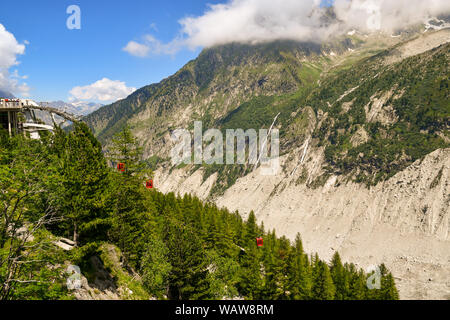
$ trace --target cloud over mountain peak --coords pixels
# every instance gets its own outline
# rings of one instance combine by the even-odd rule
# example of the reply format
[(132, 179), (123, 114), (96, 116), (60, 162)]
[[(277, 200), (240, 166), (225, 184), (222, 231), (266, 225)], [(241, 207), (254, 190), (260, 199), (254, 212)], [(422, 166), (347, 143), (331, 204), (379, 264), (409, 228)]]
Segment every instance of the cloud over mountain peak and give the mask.
[(423, 22), (430, 17), (450, 12), (450, 2), (446, 0), (344, 0), (335, 0), (332, 7), (334, 19), (330, 20), (330, 8), (322, 5), (320, 0), (232, 0), (223, 4), (210, 5), (203, 15), (195, 17), (187, 17), (179, 21), (181, 28), (177, 37), (169, 43), (163, 43), (148, 34), (141, 43), (132, 41), (123, 49), (135, 55), (143, 57), (149, 54), (174, 53), (180, 48), (187, 47), (192, 49), (200, 47), (209, 47), (233, 42), (250, 43), (257, 43), (282, 39), (304, 41), (314, 41), (319, 42), (325, 40), (331, 36), (341, 34), (353, 28), (363, 31), (382, 31), (389, 32)]

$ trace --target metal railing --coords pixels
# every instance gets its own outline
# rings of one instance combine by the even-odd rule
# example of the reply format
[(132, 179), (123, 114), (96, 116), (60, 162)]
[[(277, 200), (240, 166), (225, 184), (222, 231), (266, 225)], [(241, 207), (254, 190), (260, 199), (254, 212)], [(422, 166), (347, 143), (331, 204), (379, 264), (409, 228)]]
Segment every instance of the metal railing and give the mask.
[(39, 110), (47, 112), (51, 114), (55, 114), (63, 118), (72, 122), (78, 122), (82, 120), (82, 116), (75, 115), (49, 106), (45, 106), (42, 102), (40, 105), (35, 104), (31, 104), (28, 100), (20, 101), (6, 101), (6, 99), (0, 99), (0, 110), (11, 110), (16, 111), (29, 109), (27, 110)]
[(21, 102), (13, 101), (14, 102), (10, 101), (0, 100), (0, 109), (20, 109), (22, 108), (22, 104)]

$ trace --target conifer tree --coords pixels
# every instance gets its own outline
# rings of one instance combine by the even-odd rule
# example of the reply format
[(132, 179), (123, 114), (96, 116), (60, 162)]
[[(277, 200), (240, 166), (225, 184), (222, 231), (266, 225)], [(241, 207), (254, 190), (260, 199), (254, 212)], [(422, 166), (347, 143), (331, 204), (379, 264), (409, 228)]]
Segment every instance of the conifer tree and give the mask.
[(146, 164), (142, 160), (143, 149), (140, 145), (136, 137), (134, 137), (128, 124), (125, 128), (113, 137), (112, 143), (108, 151), (108, 158), (113, 164), (122, 163), (125, 165), (125, 175), (131, 175), (138, 176), (141, 178), (149, 177), (151, 174), (150, 170), (146, 170)]
[(266, 272), (265, 276), (264, 297), (266, 299), (271, 299), (275, 300), (280, 299), (287, 299), (288, 285), (287, 271), (288, 269), (288, 259), (290, 252), (290, 241), (284, 237), (278, 240), (277, 239), (274, 232), (267, 242), (275, 244), (264, 251), (267, 252), (267, 256), (265, 260), (265, 268)]
[(169, 276), (169, 298), (176, 300), (201, 300), (211, 297), (211, 292), (209, 291), (207, 258), (199, 239), (192, 230), (178, 221), (172, 219), (168, 221), (164, 233), (164, 240), (168, 250), (168, 257), (169, 261), (172, 266)]
[(110, 239), (114, 241), (123, 253), (127, 263), (134, 267), (138, 267), (138, 264), (146, 243), (145, 236), (149, 229), (151, 221), (147, 218), (146, 211), (144, 204), (144, 197), (136, 183), (120, 175), (115, 177), (112, 194), (113, 199), (112, 203), (111, 222), (111, 227), (108, 233)]
[(392, 273), (388, 273), (388, 275), (382, 279), (381, 299), (384, 300), (399, 300), (399, 294), (397, 289), (395, 285), (395, 281), (393, 276)]
[(290, 252), (288, 260), (288, 290), (290, 294), (290, 298), (296, 300), (307, 300), (311, 298), (311, 288), (312, 284), (311, 271), (308, 260), (308, 256), (303, 252), (303, 246), (300, 234), (297, 234), (293, 250)]
[(255, 244), (256, 240), (256, 239), (259, 235), (259, 231), (256, 220), (256, 217), (253, 211), (251, 211), (247, 220), (246, 225), (245, 232), (245, 236), (244, 234), (245, 240), (244, 245), (247, 246), (253, 246), (250, 244)]
[[(80, 234), (86, 237), (93, 237), (108, 224), (107, 219), (107, 212), (105, 207), (106, 201), (106, 191), (110, 183), (108, 174), (107, 165), (103, 155), (101, 146), (85, 123), (78, 123), (74, 125), (74, 131), (66, 136), (62, 158), (62, 182), (64, 193), (61, 198), (63, 201), (63, 208), (64, 216), (72, 222), (73, 240), (78, 245)], [(58, 138), (63, 141), (61, 137)]]
[(255, 243), (249, 247), (244, 250), (246, 251), (241, 252), (241, 261), (240, 259), (241, 269), (240, 279), (238, 287), (240, 294), (250, 300), (255, 299), (261, 299), (261, 293), (263, 285), (262, 264), (260, 261), (258, 249)]
[(127, 125), (122, 132), (117, 134), (113, 140), (110, 151), (109, 156), (110, 161), (117, 161), (125, 164), (125, 172), (117, 172), (116, 170), (112, 176), (112, 187), (110, 192), (112, 213), (111, 218), (112, 225), (108, 236), (115, 241), (124, 254), (127, 263), (134, 267), (139, 267), (140, 258), (145, 246), (146, 241), (142, 234), (146, 234), (146, 229), (149, 228), (150, 221), (146, 213), (147, 209), (145, 205), (146, 197), (143, 193), (143, 179), (145, 174), (148, 173), (145, 169), (145, 165), (142, 160), (142, 148), (139, 147), (137, 140), (132, 134), (130, 129)]
[(312, 291), (313, 299), (318, 300), (333, 300), (335, 296), (336, 289), (333, 283), (331, 275), (327, 264), (320, 260), (315, 262), (314, 275), (314, 281)]
[(381, 276), (381, 289), (376, 291), (379, 291), (378, 296), (377, 298), (383, 300), (398, 300), (399, 298), (399, 294), (396, 287), (394, 278), (392, 274), (388, 270), (384, 264), (379, 265), (379, 269)]
[(347, 298), (349, 289), (349, 282), (343, 265), (340, 256), (338, 252), (336, 252), (333, 257), (331, 263), (330, 270), (333, 281), (336, 287), (336, 291), (335, 300), (344, 300)]
[(366, 280), (366, 276), (363, 271), (364, 270), (357, 271), (355, 266), (352, 264), (350, 264), (348, 271), (350, 275), (349, 292), (349, 299), (352, 300), (363, 300), (366, 298), (367, 288)]
[(169, 277), (172, 267), (169, 261), (168, 255), (169, 251), (163, 241), (153, 234), (148, 240), (142, 257), (141, 268), (142, 279), (145, 286), (149, 292), (155, 295), (159, 298), (163, 298), (168, 293)]

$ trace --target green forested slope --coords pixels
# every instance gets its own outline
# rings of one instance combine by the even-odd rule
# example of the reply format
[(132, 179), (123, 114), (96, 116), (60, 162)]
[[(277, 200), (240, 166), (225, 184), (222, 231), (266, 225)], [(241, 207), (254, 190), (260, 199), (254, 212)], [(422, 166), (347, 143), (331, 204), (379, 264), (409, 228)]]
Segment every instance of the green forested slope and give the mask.
[(192, 105), (197, 119), (211, 125), (223, 115), (233, 111), (242, 104), (260, 95), (269, 96), (277, 96), (302, 91), (318, 78), (321, 66), (327, 64), (327, 59), (322, 57), (322, 52), (327, 51), (343, 52), (354, 45), (348, 38), (331, 45), (321, 45), (313, 43), (302, 43), (291, 41), (281, 41), (256, 45), (232, 44), (206, 49), (200, 53), (198, 58), (188, 63), (175, 74), (157, 84), (145, 87), (123, 100), (102, 108), (88, 116), (85, 120), (102, 142), (110, 141), (113, 135), (120, 131), (128, 120), (133, 118), (138, 123), (131, 125), (135, 131), (143, 130), (142, 126), (153, 125), (155, 130), (159, 130), (158, 121), (153, 122), (152, 119), (135, 119), (139, 113), (146, 110), (166, 126), (161, 128), (166, 131), (172, 117)]
[[(449, 147), (450, 107), (449, 92), (449, 64), (450, 44), (446, 44), (423, 54), (411, 57), (393, 65), (385, 65), (383, 58), (386, 52), (358, 63), (352, 69), (343, 71), (330, 78), (306, 100), (306, 104), (311, 105), (316, 112), (320, 111), (327, 114), (321, 127), (316, 129), (314, 137), (318, 139), (320, 145), (326, 146), (326, 159), (330, 166), (329, 171), (338, 174), (351, 174), (357, 181), (373, 184), (390, 177), (412, 163), (437, 149)], [(356, 143), (352, 140), (359, 129), (367, 132), (367, 140)], [(379, 112), (372, 117), (385, 113), (387, 119), (370, 118), (370, 110), (375, 107), (379, 98)], [(342, 94), (350, 92), (340, 100)], [(345, 109), (346, 104), (352, 105)]]
[[(127, 283), (134, 293), (126, 298), (143, 299), (152, 297), (175, 299), (217, 299), (238, 297), (250, 299), (398, 299), (393, 276), (381, 265), (381, 289), (369, 291), (365, 283), (369, 275), (350, 264), (342, 264), (338, 254), (328, 263), (304, 252), (299, 235), (294, 243), (257, 224), (253, 212), (245, 222), (238, 213), (229, 212), (190, 196), (178, 197), (173, 194), (165, 194), (144, 188), (144, 182), (150, 174), (140, 162), (140, 149), (127, 129), (115, 138), (110, 160), (126, 163), (126, 172), (118, 172), (108, 166), (100, 145), (85, 124), (79, 124), (68, 134), (58, 130), (55, 135), (43, 136), (42, 141), (27, 140), (20, 136), (11, 139), (3, 132), (0, 137), (0, 200), (2, 215), (0, 222), (0, 299), (71, 299), (72, 295), (65, 286), (66, 275), (64, 271), (69, 263), (79, 265), (83, 274), (90, 280), (93, 276), (92, 256), (99, 257), (116, 285)], [(61, 236), (74, 239), (78, 246), (70, 251), (63, 251), (54, 245), (54, 239)], [(120, 266), (108, 257), (108, 250), (117, 250), (117, 257), (121, 257)], [(256, 247), (256, 237), (264, 237), (264, 247)]]
[[(166, 134), (179, 127), (191, 129), (195, 120), (202, 120), (204, 129), (268, 128), (276, 115), (280, 113), (276, 126), (281, 130), (281, 154), (288, 154), (303, 144), (310, 132), (311, 123), (316, 124), (313, 128), (311, 147), (325, 147), (325, 163), (323, 169), (327, 174), (343, 175), (356, 182), (373, 185), (392, 176), (412, 163), (437, 149), (449, 147), (449, 119), (450, 111), (448, 81), (449, 44), (394, 63), (386, 63), (403, 44), (382, 51), (357, 48), (363, 45), (361, 39), (350, 37), (332, 44), (315, 45), (285, 41), (256, 45), (233, 44), (207, 49), (173, 76), (159, 83), (139, 90), (127, 99), (105, 107), (87, 117), (86, 121), (94, 130), (101, 142), (107, 145), (114, 134), (128, 124), (136, 135), (140, 136), (147, 155), (157, 159), (156, 165), (170, 160)], [(211, 195), (220, 195), (239, 178), (250, 171), (244, 166), (205, 166), (205, 178), (218, 171), (220, 183), (214, 186)], [(331, 57), (330, 51), (341, 57)], [(355, 52), (349, 53), (348, 48), (355, 48)], [(189, 169), (195, 172), (199, 165)]]

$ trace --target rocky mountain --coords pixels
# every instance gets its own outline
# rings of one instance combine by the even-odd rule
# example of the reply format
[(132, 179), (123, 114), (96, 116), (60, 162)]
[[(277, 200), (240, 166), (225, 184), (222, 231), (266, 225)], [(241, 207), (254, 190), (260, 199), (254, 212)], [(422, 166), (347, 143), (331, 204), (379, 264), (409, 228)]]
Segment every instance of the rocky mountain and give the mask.
[(54, 102), (49, 102), (49, 106), (63, 110), (73, 114), (86, 116), (87, 115), (97, 110), (103, 106), (103, 104), (97, 103), (93, 103), (82, 101), (76, 101), (68, 103), (63, 101), (52, 101)]
[[(438, 23), (430, 23), (421, 29), (392, 35), (375, 34), (365, 35), (355, 31), (346, 36), (324, 44), (284, 41), (254, 45), (232, 44), (207, 49), (173, 76), (137, 91), (129, 97), (90, 114), (85, 119), (106, 147), (112, 136), (128, 124), (141, 142), (150, 166), (156, 169), (155, 186), (165, 192), (193, 193), (202, 198), (241, 212), (253, 210), (266, 226), (292, 238), (300, 230), (308, 250), (329, 258), (335, 250), (343, 253), (343, 259), (357, 261), (365, 268), (384, 261), (396, 276), (402, 298), (448, 298), (450, 270), (450, 199), (449, 195), (450, 135), (449, 75), (450, 31), (438, 21), (439, 27), (430, 27)], [(190, 165), (174, 167), (170, 164), (171, 132), (179, 128), (192, 130), (194, 121), (201, 120), (204, 128), (233, 129), (268, 128), (279, 113), (275, 126), (280, 130), (281, 171), (275, 176), (260, 175), (261, 168), (248, 165)]]
[[(92, 103), (81, 101), (77, 101), (69, 103), (62, 101), (52, 101), (54, 102), (49, 102), (43, 103), (49, 106), (69, 113), (75, 115), (85, 116), (97, 110), (104, 105), (97, 103)], [(38, 119), (49, 125), (53, 125), (53, 120), (50, 114), (46, 112), (40, 111), (36, 111), (36, 115)], [(56, 116), (55, 115), (55, 119), (58, 124), (66, 123), (63, 125), (68, 125), (62, 117)]]
[(10, 99), (15, 98), (14, 95), (9, 92), (0, 89), (0, 98), (5, 98)]

